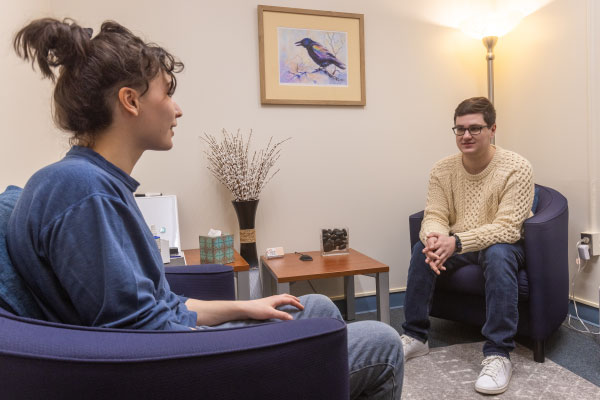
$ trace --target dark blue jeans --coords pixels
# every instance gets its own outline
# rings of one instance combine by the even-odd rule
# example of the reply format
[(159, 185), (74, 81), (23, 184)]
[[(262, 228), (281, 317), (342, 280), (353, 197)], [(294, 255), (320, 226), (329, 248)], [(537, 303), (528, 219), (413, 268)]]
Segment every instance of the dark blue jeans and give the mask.
[[(517, 331), (518, 317), (518, 271), (524, 264), (524, 252), (522, 241), (514, 244), (495, 244), (481, 251), (457, 254), (449, 258), (445, 264), (447, 270), (440, 273), (444, 274), (468, 264), (476, 264), (482, 267), (485, 280), (486, 320), (481, 332), (486, 339), (483, 349), (484, 356), (495, 355), (509, 356), (509, 352), (515, 348), (513, 339)], [(429, 317), (434, 289), (437, 276), (425, 262), (425, 256), (422, 252), (424, 246), (419, 240), (413, 248), (408, 275), (407, 289), (405, 300), (405, 322), (403, 326), (405, 334), (423, 342), (427, 341), (430, 324)]]

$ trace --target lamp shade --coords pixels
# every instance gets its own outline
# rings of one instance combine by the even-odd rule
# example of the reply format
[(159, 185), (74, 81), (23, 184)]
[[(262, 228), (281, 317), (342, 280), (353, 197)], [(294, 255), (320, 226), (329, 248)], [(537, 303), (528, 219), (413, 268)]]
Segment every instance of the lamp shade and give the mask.
[(479, 15), (475, 14), (460, 23), (459, 26), (460, 30), (469, 36), (479, 39), (486, 37), (499, 37), (506, 34), (516, 27), (524, 16), (522, 12), (515, 11), (510, 12), (496, 13), (491, 13)]

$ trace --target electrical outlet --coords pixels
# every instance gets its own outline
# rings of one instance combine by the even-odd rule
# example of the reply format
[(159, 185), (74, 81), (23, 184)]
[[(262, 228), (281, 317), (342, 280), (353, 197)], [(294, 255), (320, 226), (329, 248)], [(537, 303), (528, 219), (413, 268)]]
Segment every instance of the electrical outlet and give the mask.
[(600, 232), (582, 232), (581, 235), (581, 239), (587, 238), (588, 239), (588, 243), (590, 256), (596, 256), (600, 255)]

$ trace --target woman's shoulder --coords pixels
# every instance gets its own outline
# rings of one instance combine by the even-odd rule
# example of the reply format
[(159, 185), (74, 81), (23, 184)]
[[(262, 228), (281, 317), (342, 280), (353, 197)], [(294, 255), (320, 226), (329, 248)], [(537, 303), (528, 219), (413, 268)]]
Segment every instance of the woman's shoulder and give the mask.
[(127, 189), (122, 187), (117, 180), (106, 171), (94, 164), (83, 159), (67, 157), (60, 161), (42, 168), (33, 175), (24, 187), (20, 202), (21, 207), (28, 210), (27, 214), (36, 210), (41, 213), (40, 218), (44, 220), (62, 214), (73, 206), (98, 197), (121, 202)]
[(37, 171), (30, 179), (25, 186), (25, 190), (33, 190), (37, 192), (56, 192), (61, 193), (66, 196), (72, 193), (79, 193), (82, 195), (90, 194), (104, 186), (102, 183), (105, 179), (105, 174), (100, 168), (89, 162), (83, 159), (71, 158), (64, 158), (64, 159), (49, 165)]

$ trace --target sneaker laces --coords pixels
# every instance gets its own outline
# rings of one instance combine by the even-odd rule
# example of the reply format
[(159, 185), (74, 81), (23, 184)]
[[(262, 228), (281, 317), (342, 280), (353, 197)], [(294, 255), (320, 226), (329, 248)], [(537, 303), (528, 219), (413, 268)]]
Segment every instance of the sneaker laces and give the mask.
[(504, 364), (502, 358), (505, 358), (501, 356), (490, 356), (485, 358), (482, 362), (483, 368), (479, 376), (485, 375), (490, 376), (496, 382), (496, 377), (500, 371), (500, 370), (504, 368)]
[(401, 340), (403, 347), (407, 347), (409, 346), (417, 340), (407, 335), (401, 335)]

